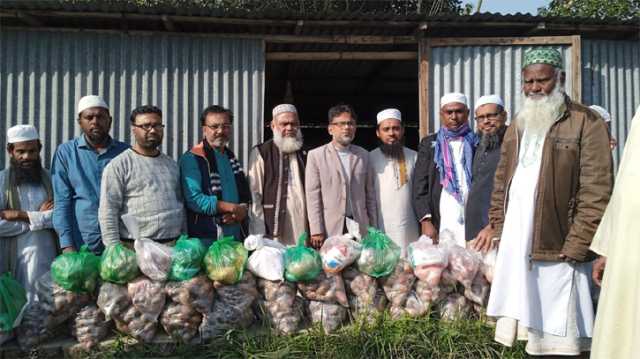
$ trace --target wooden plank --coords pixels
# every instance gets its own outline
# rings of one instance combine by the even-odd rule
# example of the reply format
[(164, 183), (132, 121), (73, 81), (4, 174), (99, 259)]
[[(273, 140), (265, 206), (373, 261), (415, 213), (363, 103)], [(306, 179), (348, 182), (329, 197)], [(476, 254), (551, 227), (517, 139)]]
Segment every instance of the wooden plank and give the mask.
[(582, 101), (581, 97), (582, 89), (582, 77), (581, 50), (581, 35), (574, 35), (576, 36), (571, 36), (572, 40), (571, 48), (572, 66), (571, 70), (572, 74), (572, 92), (571, 96), (574, 101), (581, 103)]
[(416, 60), (418, 55), (416, 52), (410, 51), (398, 51), (394, 52), (266, 52), (266, 61), (324, 61), (347, 60)]
[(420, 39), (419, 46), (419, 71), (418, 75), (419, 87), (419, 133), (420, 139), (424, 138), (430, 131), (429, 125), (430, 119), (429, 88), (429, 64), (431, 53), (431, 38)]
[(434, 47), (457, 46), (502, 46), (525, 45), (553, 45), (564, 44), (571, 45), (573, 42), (573, 36), (541, 36), (539, 37), (497, 37), (493, 38), (489, 37), (485, 37), (447, 38), (435, 38), (431, 39), (431, 46)]

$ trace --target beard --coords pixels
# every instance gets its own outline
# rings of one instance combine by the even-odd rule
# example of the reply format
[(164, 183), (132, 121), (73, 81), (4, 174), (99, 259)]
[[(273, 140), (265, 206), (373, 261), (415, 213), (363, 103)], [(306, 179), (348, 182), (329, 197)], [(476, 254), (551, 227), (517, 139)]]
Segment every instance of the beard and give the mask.
[(334, 138), (336, 142), (343, 146), (349, 146), (353, 140), (353, 137), (348, 135), (336, 135)]
[(492, 150), (497, 148), (501, 146), (502, 141), (504, 134), (506, 131), (506, 126), (503, 126), (494, 132), (489, 134), (480, 133), (480, 138), (479, 147), (484, 148), (488, 150)]
[(558, 83), (550, 93), (539, 98), (524, 95), (522, 109), (517, 115), (517, 125), (519, 130), (524, 132), (529, 136), (544, 137), (549, 129), (561, 114), (561, 108), (565, 101), (564, 92), (564, 88)]
[(281, 152), (286, 154), (295, 152), (301, 149), (303, 144), (303, 137), (301, 131), (298, 130), (295, 137), (282, 136), (281, 132), (275, 131), (273, 133), (273, 142), (278, 148)]
[(29, 166), (24, 166), (25, 162), (21, 163), (16, 160), (15, 158), (11, 157), (10, 160), (10, 166), (15, 177), (16, 184), (37, 184), (41, 183), (42, 179), (42, 167), (41, 162), (39, 158), (33, 161), (28, 162), (32, 164)]
[(380, 150), (386, 157), (391, 159), (398, 160), (404, 157), (404, 153), (403, 151), (404, 145), (402, 139), (392, 144), (386, 144), (382, 142), (380, 144)]
[(213, 147), (218, 148), (223, 148), (227, 146), (229, 142), (229, 139), (225, 137), (216, 137), (218, 138), (214, 138), (212, 142), (209, 144)]

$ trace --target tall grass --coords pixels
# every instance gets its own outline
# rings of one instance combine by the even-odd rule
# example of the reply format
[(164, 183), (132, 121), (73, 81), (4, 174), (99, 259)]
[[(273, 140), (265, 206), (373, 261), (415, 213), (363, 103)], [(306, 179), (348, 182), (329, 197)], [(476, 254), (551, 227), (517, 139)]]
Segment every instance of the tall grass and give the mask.
[(90, 355), (96, 358), (173, 357), (193, 359), (208, 358), (324, 358), (332, 359), (355, 358), (371, 359), (390, 358), (524, 358), (524, 345), (520, 344), (508, 349), (493, 341), (493, 329), (479, 320), (459, 320), (450, 322), (442, 321), (432, 317), (417, 319), (405, 318), (398, 320), (391, 320), (384, 315), (379, 317), (372, 323), (357, 319), (352, 325), (346, 325), (335, 333), (325, 334), (320, 326), (314, 326), (294, 336), (277, 336), (266, 328), (260, 328), (249, 331), (230, 331), (207, 345), (153, 344), (128, 346), (118, 339), (114, 344)]

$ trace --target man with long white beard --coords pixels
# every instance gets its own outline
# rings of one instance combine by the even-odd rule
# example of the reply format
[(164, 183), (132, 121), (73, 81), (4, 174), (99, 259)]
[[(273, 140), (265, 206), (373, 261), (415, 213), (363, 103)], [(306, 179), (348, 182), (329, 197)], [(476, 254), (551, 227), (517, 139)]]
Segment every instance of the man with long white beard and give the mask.
[(385, 232), (402, 250), (402, 257), (406, 255), (408, 245), (419, 237), (419, 227), (411, 201), (412, 177), (417, 157), (416, 152), (404, 146), (403, 140), (404, 130), (400, 111), (396, 109), (387, 109), (377, 113), (377, 125), (376, 134), (380, 141), (380, 146), (369, 153), (369, 175), (373, 184), (377, 210), (376, 217), (378, 228)]
[(7, 130), (7, 151), (10, 156), (10, 164), (8, 168), (0, 172), (0, 242), (0, 273), (9, 272), (26, 289), (28, 301), (36, 300), (35, 284), (37, 280), (48, 271), (57, 251), (57, 238), (52, 228), (53, 192), (50, 174), (42, 167), (39, 154), (42, 148), (37, 131), (32, 125), (17, 125)]
[(303, 142), (297, 110), (293, 104), (282, 104), (275, 107), (272, 111), (271, 128), (273, 132), (273, 139), (255, 146), (251, 153), (248, 173), (252, 199), (249, 230), (250, 234), (262, 234), (272, 238), (286, 245), (295, 244), (296, 238), (302, 233), (307, 231), (307, 227), (304, 187), (304, 176), (306, 153), (302, 149)]
[(510, 347), (516, 339), (527, 340), (526, 351), (531, 355), (580, 355), (590, 348), (594, 316), (589, 284), (590, 268), (588, 261), (594, 259), (589, 247), (612, 191), (611, 159), (606, 126), (592, 111), (568, 98), (559, 82), (562, 60), (560, 53), (553, 49), (543, 48), (526, 52), (523, 64), (523, 105), (505, 134), (495, 178), (489, 217), (493, 237), (500, 238), (500, 243), (487, 314), (498, 318), (494, 340)]

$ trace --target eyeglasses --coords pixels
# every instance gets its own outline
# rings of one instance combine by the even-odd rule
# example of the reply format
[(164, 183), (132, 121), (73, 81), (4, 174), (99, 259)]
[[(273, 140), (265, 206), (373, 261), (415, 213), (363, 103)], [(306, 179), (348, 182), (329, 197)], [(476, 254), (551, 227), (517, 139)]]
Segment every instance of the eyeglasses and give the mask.
[(475, 117), (476, 121), (481, 122), (485, 122), (483, 121), (488, 120), (492, 121), (495, 120), (499, 117), (500, 113), (488, 113), (488, 114), (481, 116), (477, 116)]
[(231, 124), (226, 124), (225, 122), (225, 124), (203, 125), (203, 126), (208, 128), (214, 131), (216, 131), (220, 129), (224, 130), (228, 130), (231, 128)]
[(147, 123), (145, 124), (138, 125), (136, 124), (132, 124), (133, 127), (136, 127), (141, 129), (147, 132), (151, 131), (153, 129), (160, 131), (164, 129), (165, 125), (163, 124), (155, 124)]
[(353, 127), (355, 126), (355, 122), (353, 121), (344, 121), (342, 122), (332, 122), (331, 125), (342, 128), (349, 127)]

